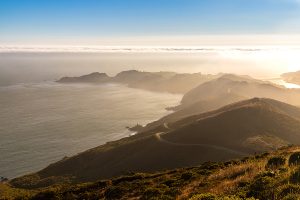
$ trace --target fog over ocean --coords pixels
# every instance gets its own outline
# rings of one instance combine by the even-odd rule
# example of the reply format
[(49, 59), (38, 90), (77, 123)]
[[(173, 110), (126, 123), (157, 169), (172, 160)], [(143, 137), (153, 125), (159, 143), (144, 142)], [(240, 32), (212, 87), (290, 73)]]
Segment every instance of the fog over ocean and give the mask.
[(300, 62), (299, 56), (300, 48), (296, 47), (192, 47), (160, 47), (154, 48), (130, 47), (126, 48), (108, 47), (104, 48), (90, 47), (41, 48), (33, 47), (21, 48), (0, 46), (0, 85), (9, 85), (17, 83), (31, 82), (50, 81), (57, 79), (63, 76), (77, 76), (97, 71), (106, 73), (109, 75), (114, 75), (124, 70), (136, 69), (147, 71), (173, 71), (183, 73), (192, 73), (199, 72), (207, 74), (214, 74), (222, 72), (226, 73), (245, 74), (258, 78), (279, 78), (280, 74), (291, 71), (300, 70), (299, 64)]

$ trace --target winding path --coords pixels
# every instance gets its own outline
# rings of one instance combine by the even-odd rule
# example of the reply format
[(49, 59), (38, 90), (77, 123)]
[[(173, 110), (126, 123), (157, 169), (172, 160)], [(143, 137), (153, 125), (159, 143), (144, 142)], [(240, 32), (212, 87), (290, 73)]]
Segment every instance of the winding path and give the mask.
[[(248, 156), (249, 154), (244, 153), (237, 151), (224, 147), (215, 145), (205, 144), (192, 144), (180, 143), (169, 141), (160, 136), (167, 134), (164, 132), (160, 132), (155, 134), (155, 138), (160, 142), (162, 142), (170, 145), (181, 146), (193, 146), (213, 148), (219, 150), (225, 151), (242, 156)], [(169, 129), (168, 124), (166, 123), (164, 123), (164, 127), (168, 129)]]

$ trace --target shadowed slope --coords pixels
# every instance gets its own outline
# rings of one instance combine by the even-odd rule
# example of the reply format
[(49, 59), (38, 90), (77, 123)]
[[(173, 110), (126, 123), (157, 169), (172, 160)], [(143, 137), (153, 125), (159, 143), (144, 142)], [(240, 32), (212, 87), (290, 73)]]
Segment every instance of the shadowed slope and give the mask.
[[(109, 143), (55, 163), (35, 174), (19, 178), (12, 181), (13, 184), (22, 187), (38, 187), (63, 181), (63, 177), (76, 182), (95, 180), (101, 178), (106, 178), (123, 174), (129, 171), (148, 172), (166, 169), (196, 165), (206, 161), (220, 161), (240, 157), (244, 155), (280, 147), (291, 143), (296, 144), (300, 144), (300, 123), (297, 118), (300, 116), (299, 108), (273, 100), (256, 98), (229, 105), (220, 109), (211, 112), (193, 116), (164, 126), (157, 129), (156, 132), (145, 132), (132, 137)], [(257, 145), (249, 145), (249, 141), (256, 142), (255, 138), (259, 138)], [(156, 137), (159, 132), (160, 138)], [(31, 179), (36, 181), (30, 182)]]

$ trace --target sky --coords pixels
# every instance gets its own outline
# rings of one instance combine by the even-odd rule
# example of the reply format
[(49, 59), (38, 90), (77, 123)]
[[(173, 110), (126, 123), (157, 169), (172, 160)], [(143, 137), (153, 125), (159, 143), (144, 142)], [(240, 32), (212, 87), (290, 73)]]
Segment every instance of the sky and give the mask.
[(0, 44), (8, 44), (41, 45), (46, 44), (51, 45), (68, 44), (118, 45), (166, 45), (186, 45), (235, 44), (243, 43), (250, 44), (256, 43), (261, 44), (300, 44), (300, 0), (0, 0)]

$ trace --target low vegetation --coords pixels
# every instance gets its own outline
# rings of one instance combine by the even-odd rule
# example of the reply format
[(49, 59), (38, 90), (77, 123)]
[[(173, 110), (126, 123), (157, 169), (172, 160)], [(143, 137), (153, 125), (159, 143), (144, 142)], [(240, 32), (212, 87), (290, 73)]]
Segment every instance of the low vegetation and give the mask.
[(300, 165), (300, 152), (296, 152), (292, 154), (289, 159), (289, 165)]
[(297, 161), (300, 150), (300, 147), (286, 147), (273, 152), (257, 155), (239, 160), (234, 160), (221, 163), (208, 162), (196, 167), (184, 168), (148, 174), (149, 173), (130, 173), (124, 176), (118, 177), (108, 180), (102, 180), (92, 183), (70, 184), (55, 184), (49, 187), (43, 187), (36, 189), (22, 189), (11, 186), (9, 182), (0, 184), (0, 199), (29, 199), (33, 200), (48, 199), (178, 199), (201, 200), (254, 200), (258, 199), (263, 200), (295, 200), (300, 198), (300, 168)]

